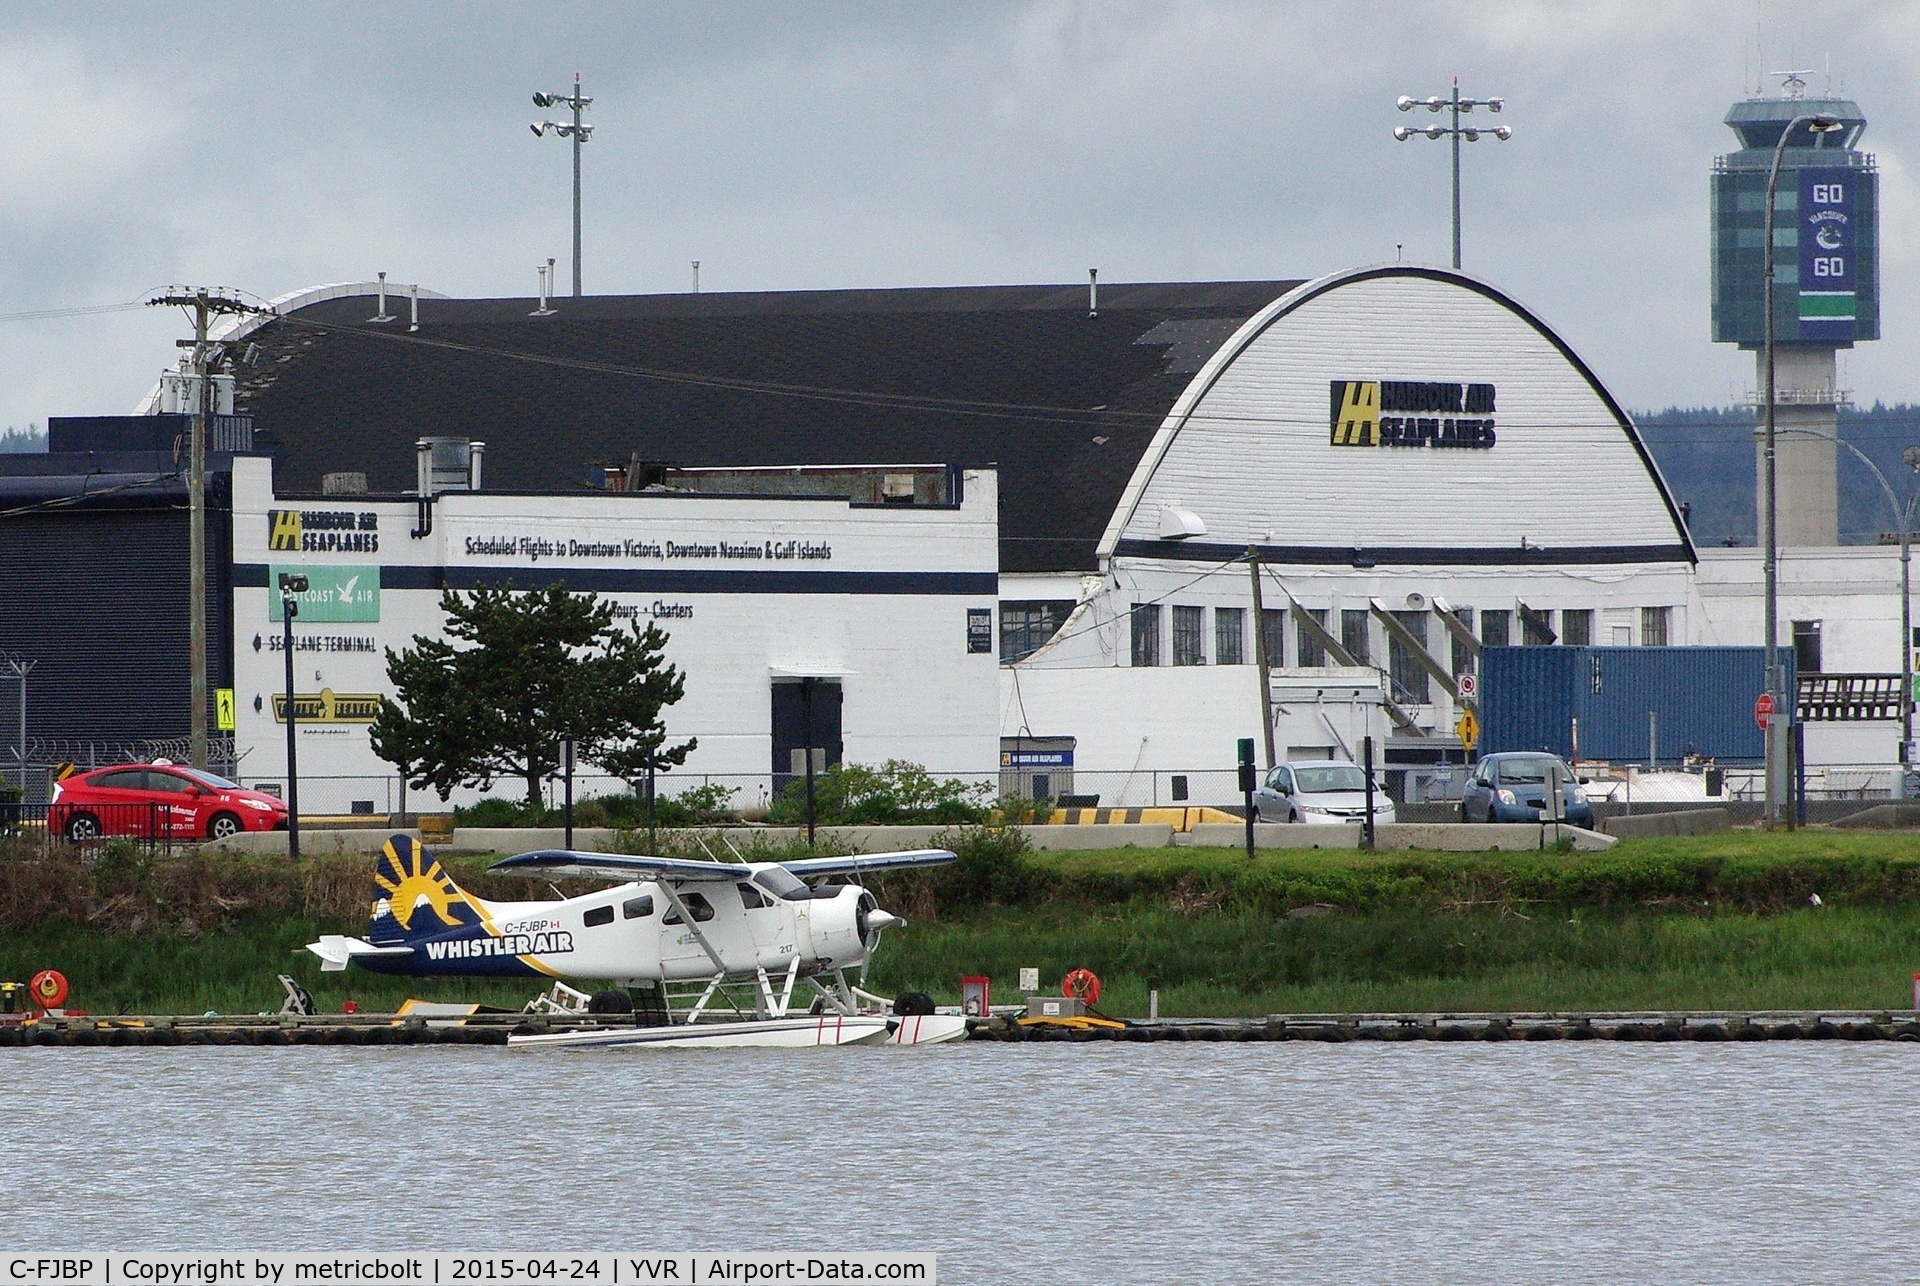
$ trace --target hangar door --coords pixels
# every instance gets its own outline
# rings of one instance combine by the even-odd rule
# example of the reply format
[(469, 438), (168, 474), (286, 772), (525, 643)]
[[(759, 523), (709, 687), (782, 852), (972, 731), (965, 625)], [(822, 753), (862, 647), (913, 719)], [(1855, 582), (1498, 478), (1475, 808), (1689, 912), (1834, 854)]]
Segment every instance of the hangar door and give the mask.
[(809, 678), (777, 679), (772, 683), (771, 726), (773, 787), (776, 795), (794, 780), (804, 776), (806, 769), (805, 748), (811, 747), (814, 771), (819, 774), (827, 767), (842, 762), (842, 685), (838, 678)]

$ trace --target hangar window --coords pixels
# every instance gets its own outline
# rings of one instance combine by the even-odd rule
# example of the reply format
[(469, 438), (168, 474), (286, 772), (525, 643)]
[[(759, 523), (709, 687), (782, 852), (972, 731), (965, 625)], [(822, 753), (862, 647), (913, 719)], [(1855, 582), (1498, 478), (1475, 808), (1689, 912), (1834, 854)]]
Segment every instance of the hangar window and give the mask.
[[(1215, 663), (1219, 665), (1237, 665), (1245, 663), (1244, 632), (1244, 608), (1215, 608)], [(1269, 663), (1274, 663), (1270, 654)]]
[(1818, 620), (1792, 622), (1792, 628), (1797, 670), (1799, 674), (1819, 674), (1822, 670), (1822, 622)]
[(1344, 609), (1341, 614), (1341, 645), (1358, 665), (1370, 665), (1370, 645), (1369, 636), (1370, 614), (1366, 609)]
[(1000, 659), (1002, 663), (1012, 663), (1026, 658), (1052, 639), (1073, 609), (1074, 603), (1069, 600), (1003, 602), (1000, 607)]
[[(1427, 704), (1431, 702), (1430, 674), (1412, 648), (1403, 644), (1396, 635), (1388, 638), (1389, 671), (1397, 698), (1415, 704)], [(1393, 613), (1394, 621), (1410, 633), (1424, 652), (1427, 641), (1427, 613), (1423, 611), (1397, 611)]]
[(1550, 646), (1557, 641), (1558, 635), (1554, 628), (1552, 610), (1533, 609), (1522, 603), (1519, 610), (1521, 622), (1523, 644), (1530, 646)]
[(1641, 642), (1643, 646), (1667, 646), (1669, 641), (1670, 608), (1664, 607), (1644, 607), (1641, 612)]
[(1159, 606), (1154, 604), (1136, 604), (1131, 610), (1131, 665), (1138, 667), (1150, 667), (1160, 665), (1160, 652), (1161, 614)]
[(1593, 641), (1593, 611), (1589, 609), (1574, 610), (1570, 609), (1561, 612), (1560, 644), (1567, 646), (1589, 646)]
[[(1452, 636), (1451, 656), (1453, 673), (1457, 675), (1476, 671), (1475, 656), (1474, 650), (1464, 641), (1457, 636)], [(1474, 625), (1474, 610), (1470, 608), (1457, 608), (1452, 609), (1456, 618), (1470, 634)]]
[[(1327, 654), (1316, 639), (1302, 623), (1297, 629), (1297, 647), (1298, 665), (1305, 667), (1318, 667), (1327, 665)], [(1302, 610), (1325, 630), (1328, 618), (1328, 609), (1308, 609)], [(1269, 656), (1274, 655), (1271, 634), (1269, 640)], [(1280, 615), (1278, 610), (1268, 609), (1272, 616)]]
[(644, 918), (652, 915), (654, 908), (653, 898), (649, 895), (626, 900), (622, 904), (622, 914), (625, 919)]
[(612, 923), (614, 916), (614, 908), (609, 904), (588, 909), (583, 916), (583, 921), (586, 927), (595, 927)]
[(1276, 667), (1285, 665), (1285, 624), (1287, 617), (1286, 609), (1262, 608), (1262, 626), (1269, 667)]
[(1501, 647), (1510, 645), (1511, 612), (1507, 610), (1486, 610), (1481, 613), (1481, 626), (1480, 639), (1484, 647)]
[(1174, 666), (1192, 666), (1205, 664), (1204, 628), (1204, 608), (1195, 606), (1175, 606), (1172, 610), (1172, 658)]

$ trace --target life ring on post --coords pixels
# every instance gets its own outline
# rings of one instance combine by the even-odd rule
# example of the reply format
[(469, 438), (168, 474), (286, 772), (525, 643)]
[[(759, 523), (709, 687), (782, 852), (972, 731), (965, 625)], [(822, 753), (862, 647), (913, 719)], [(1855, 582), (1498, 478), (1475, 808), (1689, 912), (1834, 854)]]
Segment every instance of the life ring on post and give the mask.
[(1101, 993), (1101, 982), (1097, 975), (1087, 968), (1076, 968), (1065, 976), (1062, 986), (1062, 995), (1077, 998), (1086, 1005), (1090, 1006), (1096, 1003)]
[(69, 994), (69, 984), (62, 974), (56, 970), (48, 969), (35, 974), (30, 981), (29, 988), (33, 1000), (43, 1009), (53, 1009), (61, 1007)]

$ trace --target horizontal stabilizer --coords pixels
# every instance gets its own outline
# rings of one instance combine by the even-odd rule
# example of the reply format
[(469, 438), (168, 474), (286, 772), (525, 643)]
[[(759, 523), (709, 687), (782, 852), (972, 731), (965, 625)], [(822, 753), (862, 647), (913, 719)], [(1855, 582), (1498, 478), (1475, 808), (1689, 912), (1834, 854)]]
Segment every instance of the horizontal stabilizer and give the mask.
[(376, 946), (361, 939), (343, 935), (325, 934), (316, 942), (307, 944), (307, 948), (322, 960), (322, 972), (344, 971), (355, 956), (406, 956), (412, 954), (413, 948), (406, 946)]
[(957, 860), (956, 853), (943, 849), (932, 849), (873, 854), (812, 858), (785, 861), (780, 864), (795, 876), (805, 879), (834, 875), (856, 875), (863, 872), (903, 869), (949, 864)]

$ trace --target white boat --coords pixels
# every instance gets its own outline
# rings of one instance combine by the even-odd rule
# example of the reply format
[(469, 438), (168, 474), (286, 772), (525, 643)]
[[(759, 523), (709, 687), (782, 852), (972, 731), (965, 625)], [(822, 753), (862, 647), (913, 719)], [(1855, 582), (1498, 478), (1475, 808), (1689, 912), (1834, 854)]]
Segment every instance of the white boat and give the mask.
[(829, 1014), (723, 1022), (676, 1023), (658, 1026), (607, 1028), (509, 1036), (509, 1048), (788, 1048), (882, 1043), (888, 1038), (891, 1019), (884, 1015), (847, 1015)]
[(963, 1015), (953, 1014), (895, 1016), (888, 1019), (889, 1030), (883, 1044), (906, 1046), (932, 1045), (965, 1038), (968, 1031), (968, 1019)]

